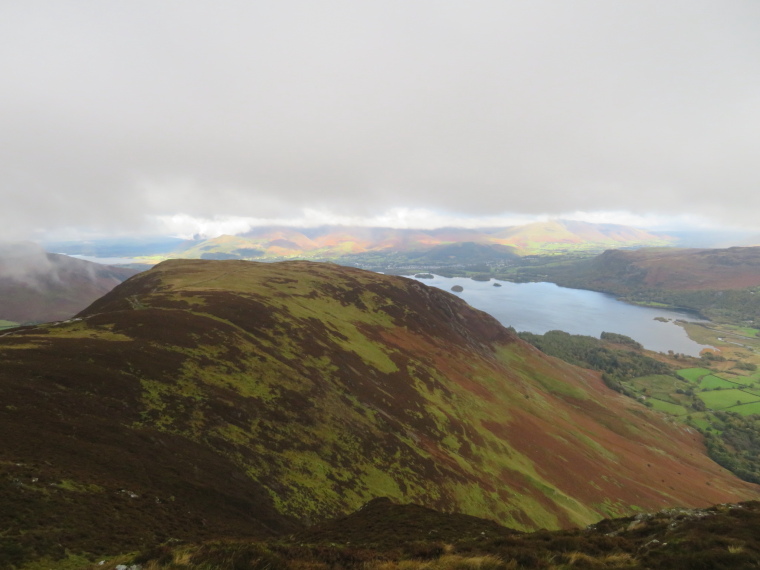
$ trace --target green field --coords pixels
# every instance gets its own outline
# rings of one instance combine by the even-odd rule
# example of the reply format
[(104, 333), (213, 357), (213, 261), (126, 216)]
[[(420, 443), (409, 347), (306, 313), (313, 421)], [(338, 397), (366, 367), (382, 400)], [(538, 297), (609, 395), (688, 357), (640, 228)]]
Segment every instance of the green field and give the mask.
[(752, 394), (736, 389), (718, 390), (698, 393), (698, 397), (704, 402), (707, 407), (717, 410), (724, 409), (737, 406), (739, 401), (742, 404), (753, 402), (760, 402), (760, 396)]
[(750, 375), (743, 377), (745, 381), (750, 382), (748, 381), (755, 382), (760, 382), (760, 371), (756, 371), (758, 372), (755, 372)]
[(674, 415), (679, 416), (687, 414), (687, 409), (682, 406), (678, 405), (665, 401), (653, 398), (650, 398), (646, 401), (651, 403), (654, 410), (665, 412)]
[(703, 377), (699, 383), (699, 387), (702, 389), (713, 389), (717, 388), (726, 389), (738, 388), (737, 384), (739, 383), (729, 381), (714, 375), (709, 375)]
[(724, 325), (726, 329), (730, 330), (744, 336), (749, 337), (758, 337), (760, 332), (758, 329), (747, 327)]
[(750, 376), (744, 376), (733, 373), (727, 372), (721, 372), (714, 375), (724, 379), (725, 379), (731, 382), (745, 386), (750, 386), (758, 381), (757, 374)]
[(690, 368), (686, 369), (677, 370), (677, 374), (686, 380), (690, 382), (697, 383), (699, 380), (701, 378), (712, 373), (712, 371), (704, 368)]
[(705, 430), (708, 428), (712, 427), (712, 421), (707, 417), (703, 414), (693, 414), (691, 421), (693, 425), (700, 429)]
[(10, 321), (0, 319), (0, 329), (11, 328), (19, 325), (18, 324), (18, 323)]
[(746, 416), (754, 414), (760, 414), (760, 402), (751, 403), (738, 406), (734, 406), (731, 410), (732, 412), (736, 412), (742, 415)]
[(668, 393), (673, 391), (680, 387), (684, 387), (682, 381), (672, 376), (664, 375), (650, 375), (646, 376), (642, 376), (632, 379), (631, 382), (636, 389), (639, 390), (649, 389), (653, 392), (663, 392)]

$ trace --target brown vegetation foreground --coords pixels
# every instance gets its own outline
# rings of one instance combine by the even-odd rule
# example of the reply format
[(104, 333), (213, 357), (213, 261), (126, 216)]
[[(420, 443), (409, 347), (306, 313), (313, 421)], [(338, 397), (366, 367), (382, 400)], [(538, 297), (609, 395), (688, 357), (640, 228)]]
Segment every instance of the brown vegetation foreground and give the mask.
[(93, 566), (105, 570), (124, 568), (148, 570), (180, 569), (259, 570), (466, 570), (643, 568), (654, 569), (739, 569), (760, 567), (760, 502), (723, 505), (704, 510), (670, 509), (653, 514), (603, 521), (584, 529), (519, 533), (481, 519), (439, 513), (413, 505), (400, 506), (381, 499), (370, 503), (357, 513), (280, 542), (219, 541), (196, 544), (169, 544), (134, 556), (124, 557)]

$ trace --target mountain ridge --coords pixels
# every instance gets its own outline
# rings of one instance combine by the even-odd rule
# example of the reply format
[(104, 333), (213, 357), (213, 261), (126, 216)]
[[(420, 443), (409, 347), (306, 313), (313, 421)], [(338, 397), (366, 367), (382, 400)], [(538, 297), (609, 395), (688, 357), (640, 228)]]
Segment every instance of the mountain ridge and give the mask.
[(633, 251), (610, 250), (583, 264), (592, 274), (591, 286), (620, 290), (642, 288), (659, 288), (669, 290), (691, 291), (709, 289), (734, 290), (760, 286), (760, 247), (733, 247), (724, 249), (672, 248), (646, 248)]
[(174, 253), (181, 257), (213, 259), (213, 255), (225, 255), (245, 259), (300, 257), (334, 259), (342, 256), (372, 253), (423, 253), (434, 247), (468, 242), (486, 246), (505, 246), (522, 255), (545, 252), (599, 250), (611, 247), (671, 244), (673, 240), (667, 236), (627, 226), (612, 224), (596, 224), (577, 221), (553, 220), (503, 228), (473, 228), (400, 229), (376, 227), (326, 226), (315, 228), (296, 228), (283, 226), (259, 227), (235, 236), (226, 235), (191, 243)]

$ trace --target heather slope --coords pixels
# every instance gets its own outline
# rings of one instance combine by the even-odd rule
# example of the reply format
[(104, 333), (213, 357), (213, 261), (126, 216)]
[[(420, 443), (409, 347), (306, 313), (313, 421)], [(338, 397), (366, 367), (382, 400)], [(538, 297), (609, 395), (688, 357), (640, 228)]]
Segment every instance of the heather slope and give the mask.
[[(411, 280), (326, 264), (303, 262), (264, 264), (236, 261), (174, 260), (127, 280), (68, 323), (17, 329), (0, 338), (1, 431), (9, 435), (2, 451), (3, 497), (15, 507), (2, 512), (11, 537), (41, 536), (72, 548), (97, 543), (103, 549), (119, 541), (131, 546), (168, 536), (189, 538), (217, 534), (268, 535), (351, 511), (378, 496), (489, 518), (515, 528), (555, 528), (587, 524), (604, 516), (678, 505), (698, 506), (757, 497), (757, 487), (740, 481), (706, 458), (700, 436), (607, 389), (596, 374), (547, 357), (454, 296)], [(82, 506), (73, 514), (65, 506), (72, 501)]]
[(43, 322), (70, 318), (117, 285), (138, 272), (137, 270), (102, 265), (58, 254), (48, 253), (32, 243), (0, 244), (0, 319), (18, 323), (29, 322)]

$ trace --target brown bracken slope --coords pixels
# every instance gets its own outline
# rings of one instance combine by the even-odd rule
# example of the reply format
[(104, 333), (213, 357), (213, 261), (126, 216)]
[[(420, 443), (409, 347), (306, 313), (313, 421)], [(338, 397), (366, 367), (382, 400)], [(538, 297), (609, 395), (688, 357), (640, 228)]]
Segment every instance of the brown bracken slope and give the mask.
[(725, 249), (678, 249), (674, 248), (642, 249), (633, 251), (609, 250), (592, 260), (576, 266), (577, 272), (582, 273), (587, 285), (592, 288), (622, 292), (645, 288), (678, 291), (711, 290), (736, 290), (760, 286), (760, 247), (733, 247)]
[(0, 336), (0, 432), (5, 435), (0, 457), (0, 526), (7, 530), (2, 539), (38, 555), (56, 547), (92, 553), (121, 552), (168, 538), (277, 534), (354, 510), (377, 496), (488, 518), (518, 529), (570, 527), (594, 522), (606, 515), (623, 515), (677, 505), (700, 506), (759, 497), (757, 487), (740, 481), (707, 458), (699, 435), (606, 388), (597, 374), (551, 359), (524, 343), (495, 320), (452, 295), (411, 280), (327, 264), (296, 262), (265, 264), (240, 261), (173, 260), (128, 280), (69, 322), (15, 329)]

